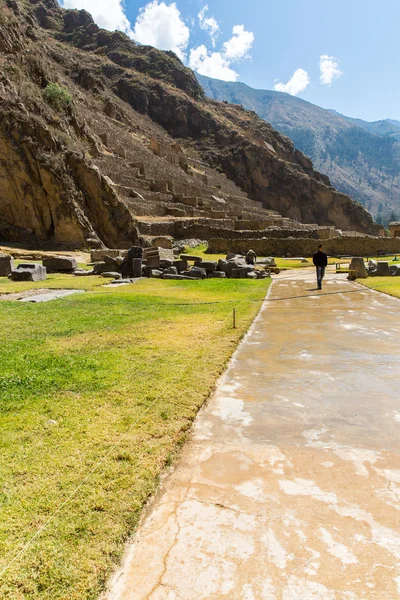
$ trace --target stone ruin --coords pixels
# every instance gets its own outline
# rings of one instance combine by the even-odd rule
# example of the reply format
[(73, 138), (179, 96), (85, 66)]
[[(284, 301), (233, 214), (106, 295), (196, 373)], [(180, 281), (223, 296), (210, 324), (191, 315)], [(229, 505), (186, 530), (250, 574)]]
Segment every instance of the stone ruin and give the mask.
[(64, 256), (58, 256), (56, 257), (49, 257), (43, 260), (43, 265), (46, 269), (48, 273), (73, 273), (77, 268), (77, 262), (75, 258)]
[(41, 265), (37, 264), (32, 264), (26, 263), (18, 265), (15, 269), (14, 268), (9, 276), (10, 280), (16, 281), (33, 282), (46, 280), (47, 277), (46, 268)]
[(375, 277), (379, 277), (400, 276), (400, 265), (389, 265), (389, 261), (381, 261), (369, 260), (367, 266), (362, 257), (354, 257), (350, 263), (349, 272), (349, 280), (355, 280), (359, 278)]
[(400, 276), (400, 265), (391, 265), (386, 261), (380, 261), (370, 260), (368, 264), (368, 274), (373, 277), (375, 276), (379, 277), (390, 276)]
[(103, 260), (95, 262), (93, 270), (84, 272), (76, 271), (75, 275), (81, 276), (97, 274), (114, 279), (115, 283), (127, 283), (140, 277), (174, 280), (190, 280), (212, 278), (237, 278), (260, 279), (268, 277), (271, 267), (276, 267), (273, 259), (260, 264), (258, 269), (253, 265), (247, 263), (244, 256), (236, 254), (228, 254), (226, 258), (218, 261), (205, 260), (201, 257), (188, 254), (181, 254), (176, 256), (172, 249), (156, 248), (146, 248), (134, 247), (127, 251), (96, 251), (92, 252), (92, 258), (99, 258)]
[(0, 252), (0, 277), (7, 277), (10, 275), (14, 268), (14, 264), (12, 256)]

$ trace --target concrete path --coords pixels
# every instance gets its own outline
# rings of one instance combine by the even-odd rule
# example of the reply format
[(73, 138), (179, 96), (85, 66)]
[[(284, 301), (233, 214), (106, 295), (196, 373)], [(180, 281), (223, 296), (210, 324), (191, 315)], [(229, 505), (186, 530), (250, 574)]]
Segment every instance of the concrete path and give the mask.
[(176, 471), (168, 478), (129, 551), (123, 568), (114, 578), (108, 600), (236, 600), (393, 600), (400, 597), (400, 302), (329, 274), (321, 293), (310, 289), (315, 288), (314, 275), (296, 274), (284, 274), (273, 283), (267, 302), (245, 341), (241, 345), (211, 401), (197, 419), (192, 442), (187, 445)]

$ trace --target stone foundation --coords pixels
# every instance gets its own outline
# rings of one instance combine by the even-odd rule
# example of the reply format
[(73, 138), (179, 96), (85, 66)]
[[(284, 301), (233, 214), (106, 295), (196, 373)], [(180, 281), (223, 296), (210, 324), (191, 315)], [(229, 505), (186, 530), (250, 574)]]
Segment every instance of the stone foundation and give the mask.
[[(293, 239), (289, 238), (283, 239), (276, 239), (272, 238), (266, 239), (232, 239), (214, 238), (209, 241), (208, 253), (223, 254), (229, 252), (235, 252), (245, 254), (250, 248), (255, 251), (258, 256), (310, 256), (316, 251), (318, 243), (316, 239)], [(346, 237), (321, 240), (325, 251), (330, 255), (367, 256), (376, 256), (383, 253), (400, 253), (400, 238), (381, 238), (364, 236), (366, 237)]]

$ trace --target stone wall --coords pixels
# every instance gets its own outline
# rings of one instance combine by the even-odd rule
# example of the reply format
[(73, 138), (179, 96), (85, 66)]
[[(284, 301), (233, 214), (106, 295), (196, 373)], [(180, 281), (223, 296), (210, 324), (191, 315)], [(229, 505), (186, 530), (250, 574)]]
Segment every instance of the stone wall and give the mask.
[[(278, 239), (274, 238), (266, 239), (231, 239), (215, 238), (210, 240), (208, 247), (208, 252), (217, 254), (220, 253), (224, 254), (230, 251), (241, 253), (245, 253), (251, 248), (260, 256), (311, 256), (317, 249), (318, 242), (314, 239)], [(375, 256), (381, 253), (400, 253), (400, 238), (382, 238), (365, 236), (365, 237), (337, 238), (322, 240), (323, 245), (326, 252), (331, 255), (366, 256)]]
[(389, 225), (390, 236), (394, 238), (398, 237), (399, 239), (400, 237), (400, 222), (391, 222)]

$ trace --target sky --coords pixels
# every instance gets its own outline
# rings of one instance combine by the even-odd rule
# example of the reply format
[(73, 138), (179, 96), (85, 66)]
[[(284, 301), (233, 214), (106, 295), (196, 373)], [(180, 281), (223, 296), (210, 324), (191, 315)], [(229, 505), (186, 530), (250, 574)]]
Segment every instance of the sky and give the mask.
[(164, 50), (173, 50), (185, 64), (202, 74), (227, 81), (239, 81), (257, 89), (273, 89), (290, 93), (322, 107), (334, 109), (343, 114), (371, 121), (387, 118), (400, 120), (400, 45), (399, 40), (400, 0), (337, 0), (333, 3), (324, 0), (175, 0), (69, 0), (59, 0), (64, 8), (88, 9), (99, 26), (112, 30), (119, 29), (140, 43), (152, 45)]

